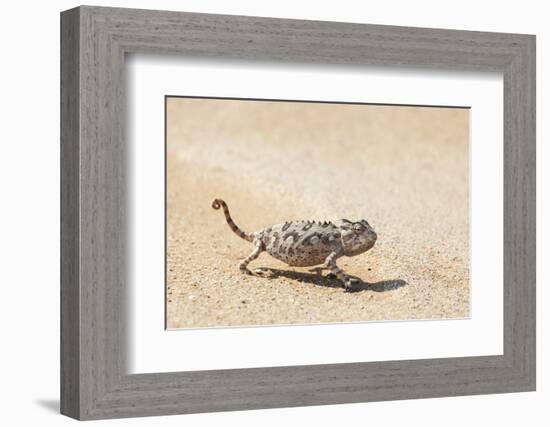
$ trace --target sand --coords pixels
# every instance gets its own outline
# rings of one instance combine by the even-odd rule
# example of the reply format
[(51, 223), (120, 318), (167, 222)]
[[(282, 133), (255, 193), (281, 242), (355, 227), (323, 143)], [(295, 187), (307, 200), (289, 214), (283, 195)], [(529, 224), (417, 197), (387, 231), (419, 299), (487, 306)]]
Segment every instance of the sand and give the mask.
[[(464, 318), (469, 316), (469, 113), (467, 109), (187, 99), (168, 98), (167, 112), (167, 328), (223, 327), (229, 326), (324, 323), (387, 320)], [(252, 251), (250, 243), (240, 239), (230, 231), (221, 212), (210, 208), (213, 198), (223, 198), (228, 204), (234, 221), (245, 231), (255, 231), (271, 224), (292, 220), (367, 219), (379, 235), (376, 245), (367, 253), (351, 258), (342, 258), (337, 262), (346, 272), (361, 279), (357, 292), (345, 293), (338, 280), (326, 278), (327, 270), (289, 267), (264, 253), (250, 265), (251, 269), (263, 267), (264, 276), (248, 276), (240, 273), (237, 264)]]

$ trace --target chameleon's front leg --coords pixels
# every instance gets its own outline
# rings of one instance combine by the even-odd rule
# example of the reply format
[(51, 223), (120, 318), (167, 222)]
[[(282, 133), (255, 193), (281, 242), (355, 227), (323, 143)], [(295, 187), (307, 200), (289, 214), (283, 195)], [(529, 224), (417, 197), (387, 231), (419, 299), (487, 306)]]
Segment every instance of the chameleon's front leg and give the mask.
[(257, 258), (264, 249), (262, 242), (258, 240), (254, 242), (254, 249), (249, 256), (242, 261), (239, 265), (239, 268), (242, 273), (248, 274), (252, 274), (252, 272), (247, 268), (249, 263)]
[(342, 269), (337, 266), (336, 259), (341, 255), (337, 252), (333, 252), (325, 259), (325, 264), (329, 269), (344, 285), (345, 290), (348, 292), (352, 290), (352, 282), (351, 278), (346, 275)]

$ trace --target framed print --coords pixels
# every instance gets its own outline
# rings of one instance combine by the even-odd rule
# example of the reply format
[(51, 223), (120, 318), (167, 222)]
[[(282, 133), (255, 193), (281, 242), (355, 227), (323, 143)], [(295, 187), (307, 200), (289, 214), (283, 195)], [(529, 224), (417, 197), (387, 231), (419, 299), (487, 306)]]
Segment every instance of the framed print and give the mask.
[(61, 13), (61, 244), (61, 413), (80, 420), (526, 391), (535, 390), (535, 36), (82, 6)]

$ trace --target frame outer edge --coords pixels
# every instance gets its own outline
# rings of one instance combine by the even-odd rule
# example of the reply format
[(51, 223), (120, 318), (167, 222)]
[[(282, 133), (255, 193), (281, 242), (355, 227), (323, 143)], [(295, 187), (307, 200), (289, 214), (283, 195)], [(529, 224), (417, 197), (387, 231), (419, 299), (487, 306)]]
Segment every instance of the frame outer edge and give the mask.
[(80, 360), (80, 269), (79, 230), (80, 226), (79, 209), (79, 186), (80, 164), (79, 157), (80, 137), (80, 12), (78, 8), (60, 13), (61, 26), (60, 39), (61, 52), (60, 75), (61, 79), (60, 90), (60, 116), (61, 120), (60, 135), (60, 163), (61, 167), (60, 180), (61, 193), (60, 204), (60, 228), (61, 232), (60, 251), (60, 273), (61, 281), (60, 304), (61, 317), (60, 330), (60, 413), (79, 420), (81, 413)]
[(527, 73), (528, 89), (527, 112), (528, 128), (529, 152), (531, 167), (529, 179), (530, 179), (530, 188), (529, 205), (527, 209), (531, 214), (529, 218), (528, 231), (530, 235), (528, 240), (529, 248), (528, 258), (530, 263), (529, 268), (532, 275), (528, 285), (530, 293), (528, 297), (528, 305), (532, 310), (529, 315), (527, 328), (529, 332), (529, 338), (528, 345), (530, 352), (528, 359), (527, 368), (528, 382), (532, 391), (536, 391), (537, 387), (536, 370), (537, 372), (536, 361), (536, 341), (537, 337), (536, 328), (536, 312), (537, 308), (536, 299), (536, 201), (536, 94), (536, 35), (529, 36), (530, 43), (528, 43), (528, 69)]
[(536, 390), (536, 198), (536, 128), (535, 115), (536, 93), (535, 75), (536, 71), (535, 36), (524, 36), (522, 45), (504, 72), (504, 118), (504, 151), (504, 231), (504, 274), (504, 352), (512, 368), (512, 378), (519, 392)]
[(523, 238), (524, 251), (521, 255), (524, 266), (522, 304), (521, 320), (523, 324), (524, 349), (518, 346), (515, 351), (522, 351), (522, 366), (526, 384), (526, 390), (535, 391), (536, 387), (536, 36), (526, 36), (525, 47), (518, 59), (521, 63), (521, 68), (518, 74), (518, 85), (522, 86), (524, 90), (518, 113), (523, 117), (520, 139), (517, 144), (521, 146), (519, 164), (523, 196), (522, 204), (523, 208), (522, 213), (524, 224), (520, 234)]

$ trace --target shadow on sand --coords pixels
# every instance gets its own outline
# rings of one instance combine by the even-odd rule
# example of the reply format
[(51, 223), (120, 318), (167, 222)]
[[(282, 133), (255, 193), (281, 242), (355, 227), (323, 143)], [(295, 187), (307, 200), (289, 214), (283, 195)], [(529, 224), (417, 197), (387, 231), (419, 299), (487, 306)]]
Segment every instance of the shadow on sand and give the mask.
[[(271, 279), (283, 277), (300, 282), (313, 284), (317, 286), (333, 288), (343, 288), (342, 283), (336, 278), (331, 276), (323, 275), (322, 272), (324, 268), (319, 267), (309, 270), (314, 273), (311, 273), (276, 269), (272, 268), (259, 268), (254, 271), (259, 276)], [(355, 276), (349, 275), (353, 280), (353, 287), (350, 292), (372, 291), (377, 292), (383, 292), (395, 290), (409, 284), (405, 281), (400, 279), (379, 281), (379, 282), (368, 283)]]
[(34, 402), (43, 408), (51, 412), (58, 413), (60, 412), (60, 403), (58, 399), (39, 399)]

